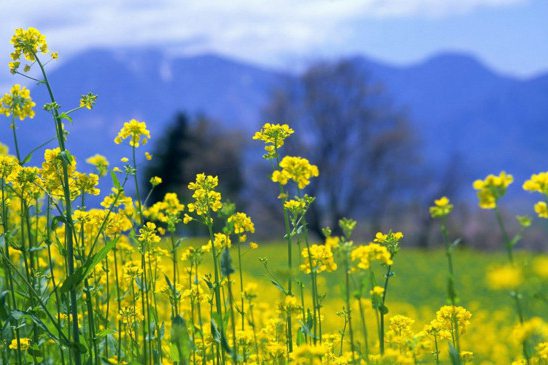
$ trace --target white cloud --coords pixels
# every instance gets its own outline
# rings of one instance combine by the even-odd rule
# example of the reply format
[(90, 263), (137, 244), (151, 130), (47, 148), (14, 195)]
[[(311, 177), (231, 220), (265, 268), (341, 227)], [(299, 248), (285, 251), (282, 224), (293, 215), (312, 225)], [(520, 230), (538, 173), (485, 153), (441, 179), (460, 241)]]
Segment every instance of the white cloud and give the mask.
[[(343, 43), (352, 32), (351, 25), (357, 20), (372, 18), (417, 17), (446, 17), (456, 13), (466, 13), (482, 7), (511, 6), (528, 0), (294, 0), (200, 0), (192, 1), (170, 0), (51, 0), (3, 0), (0, 4), (0, 63), (8, 63), (4, 57), (9, 51), (9, 39), (14, 29), (18, 27), (36, 26), (47, 35), (51, 48), (61, 50), (61, 55), (94, 46), (151, 45), (156, 44), (178, 46), (187, 51), (210, 50), (266, 63), (282, 54), (292, 54), (307, 55), (311, 50)], [(5, 74), (0, 64), (0, 84)]]

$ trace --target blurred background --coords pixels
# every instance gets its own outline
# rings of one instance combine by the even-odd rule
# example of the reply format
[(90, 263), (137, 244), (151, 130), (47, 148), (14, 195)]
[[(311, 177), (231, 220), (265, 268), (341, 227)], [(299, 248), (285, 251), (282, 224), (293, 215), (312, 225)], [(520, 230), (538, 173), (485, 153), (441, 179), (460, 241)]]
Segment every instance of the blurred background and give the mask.
[[(308, 192), (318, 197), (310, 216), (310, 228), (320, 237), (322, 226), (333, 226), (343, 216), (359, 219), (363, 240), (380, 228), (406, 231), (408, 245), (431, 248), (440, 244), (436, 229), (428, 215), (428, 206), (441, 195), (447, 195), (457, 206), (449, 224), (467, 246), (488, 249), (499, 246), (500, 238), (490, 228), (492, 215), (477, 209), (472, 181), (505, 169), (516, 178), (501, 206), (511, 225), (515, 214), (533, 214), (531, 197), (521, 190), (521, 183), (533, 173), (548, 169), (548, 0), (369, 0), (261, 1), (257, 0), (213, 1), (90, 1), (51, 0), (47, 2), (2, 0), (0, 7), (0, 92), (5, 93), (14, 82), (29, 86), (39, 107), (47, 101), (43, 89), (24, 79), (8, 74), (10, 39), (15, 28), (33, 26), (46, 35), (51, 49), (60, 51), (60, 59), (48, 65), (55, 94), (64, 110), (77, 106), (80, 96), (91, 91), (99, 96), (95, 110), (79, 112), (69, 126), (69, 149), (78, 157), (80, 169), (92, 171), (83, 161), (97, 152), (106, 155), (114, 166), (130, 151), (112, 141), (123, 123), (132, 118), (146, 121), (153, 135), (145, 149), (154, 155), (150, 162), (141, 157), (142, 182), (157, 174), (165, 179), (152, 196), (153, 201), (171, 190), (185, 197), (187, 184), (201, 171), (219, 176), (224, 196), (252, 214), (260, 237), (267, 239), (280, 233), (275, 187), (269, 180), (270, 164), (262, 159), (262, 145), (250, 138), (265, 121), (289, 124), (297, 131), (288, 146), (288, 152), (304, 155), (320, 168), (320, 176)], [(34, 120), (18, 123), (24, 154), (54, 136), (53, 124), (46, 113), (38, 113)], [(538, 223), (522, 243), (533, 250), (546, 250), (548, 246), (541, 238), (548, 228)], [(1, 141), (11, 146), (9, 122), (0, 123)], [(37, 151), (32, 161), (40, 163), (41, 154)], [(106, 180), (101, 188), (110, 189)]]

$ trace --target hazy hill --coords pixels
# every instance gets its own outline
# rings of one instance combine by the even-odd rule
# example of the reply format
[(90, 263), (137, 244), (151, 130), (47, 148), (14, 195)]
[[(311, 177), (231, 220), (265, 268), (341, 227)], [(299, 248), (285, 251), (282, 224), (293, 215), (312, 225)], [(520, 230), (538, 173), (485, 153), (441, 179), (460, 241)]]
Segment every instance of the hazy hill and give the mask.
[[(99, 96), (97, 107), (92, 111), (81, 111), (74, 115), (74, 122), (69, 128), (71, 134), (69, 146), (80, 160), (98, 151), (114, 159), (128, 153), (126, 148), (112, 144), (112, 140), (123, 122), (131, 118), (146, 120), (154, 135), (159, 135), (176, 110), (185, 110), (195, 113), (202, 112), (220, 121), (225, 128), (241, 129), (250, 136), (253, 130), (262, 123), (261, 110), (272, 89), (295, 78), (293, 74), (264, 68), (216, 55), (204, 55), (188, 57), (169, 57), (157, 49), (138, 49), (114, 51), (96, 49), (82, 53), (66, 61), (50, 74), (53, 87), (60, 104), (67, 110), (77, 104), (80, 96), (92, 90)], [(544, 146), (548, 136), (548, 74), (527, 80), (517, 79), (494, 72), (471, 56), (446, 53), (431, 58), (421, 63), (404, 67), (397, 67), (362, 57), (354, 57), (353, 61), (365, 68), (373, 79), (383, 84), (396, 105), (407, 112), (422, 143), (425, 159), (434, 168), (442, 164), (456, 152), (463, 158), (464, 174), (471, 178), (504, 169), (522, 176), (547, 167), (548, 151)], [(19, 131), (24, 151), (53, 136), (52, 123), (42, 112), (35, 120), (23, 122)], [(34, 88), (33, 94), (39, 106), (46, 101), (43, 88)], [(0, 124), (3, 141), (11, 143), (11, 135), (6, 122)]]

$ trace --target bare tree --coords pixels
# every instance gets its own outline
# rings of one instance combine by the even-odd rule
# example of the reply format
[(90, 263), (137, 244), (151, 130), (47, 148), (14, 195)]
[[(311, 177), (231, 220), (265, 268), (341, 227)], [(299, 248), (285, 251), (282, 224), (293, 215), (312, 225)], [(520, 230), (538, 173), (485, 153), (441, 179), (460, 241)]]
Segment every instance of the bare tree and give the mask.
[(308, 192), (317, 198), (310, 213), (309, 223), (310, 229), (319, 235), (324, 224), (336, 229), (339, 218), (346, 216), (368, 218), (376, 225), (388, 206), (396, 200), (410, 198), (406, 188), (413, 176), (413, 167), (418, 163), (415, 145), (409, 125), (403, 113), (393, 107), (380, 85), (371, 81), (362, 67), (353, 60), (344, 60), (334, 63), (322, 62), (314, 64), (301, 75), (297, 81), (274, 93), (265, 113), (268, 120), (287, 122), (296, 129), (296, 135), (289, 146), (290, 153), (303, 154), (320, 168), (320, 176), (310, 187)]

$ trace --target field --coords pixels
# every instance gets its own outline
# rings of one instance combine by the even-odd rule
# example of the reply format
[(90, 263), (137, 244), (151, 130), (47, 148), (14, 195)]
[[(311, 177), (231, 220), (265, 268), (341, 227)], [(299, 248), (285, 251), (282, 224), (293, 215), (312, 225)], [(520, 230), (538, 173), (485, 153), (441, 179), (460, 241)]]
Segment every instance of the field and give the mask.
[[(252, 138), (264, 146), (264, 163), (273, 167), (266, 179), (277, 202), (285, 233), (270, 243), (255, 243), (253, 219), (221, 195), (218, 177), (200, 173), (186, 187), (190, 197), (183, 201), (176, 192), (167, 192), (160, 201), (148, 202), (151, 194), (164, 180), (156, 175), (143, 185), (140, 160), (155, 158), (143, 148), (152, 136), (145, 122), (132, 119), (122, 125), (113, 142), (130, 155), (112, 163), (99, 153), (81, 161), (66, 148), (66, 122), (71, 122), (73, 113), (92, 110), (98, 98), (92, 93), (81, 96), (79, 105), (65, 111), (56, 101), (45, 67), (59, 56), (49, 50), (44, 35), (34, 28), (17, 29), (12, 41), (14, 48), (9, 67), (13, 74), (33, 80), (47, 89), (51, 101), (41, 107), (56, 133), (57, 147), (23, 153), (19, 148), (18, 122), (31, 123), (38, 109), (26, 87), (16, 84), (0, 100), (0, 113), (11, 121), (14, 152), (0, 143), (0, 275), (1, 363), (12, 364), (297, 364), (546, 364), (548, 360), (547, 288), (548, 256), (518, 250), (523, 233), (539, 220), (524, 216), (517, 217), (519, 231), (510, 233), (498, 207), (514, 177), (504, 172), (474, 182), (479, 208), (491, 211), (495, 215), (502, 238), (499, 253), (482, 253), (463, 250), (445, 224), (454, 207), (447, 197), (437, 199), (427, 208), (442, 236), (438, 251), (419, 251), (406, 248), (406, 236), (395, 227), (387, 232), (371, 232), (369, 237), (358, 241), (354, 234), (358, 221), (341, 217), (336, 227), (324, 227), (321, 242), (312, 241), (307, 219), (316, 198), (307, 194), (307, 187), (322, 174), (315, 164), (302, 157), (284, 154), (284, 142), (295, 133), (289, 125), (266, 123)], [(524, 190), (542, 195), (533, 208), (539, 219), (548, 218), (548, 172), (541, 172), (523, 183)], [(197, 225), (208, 235), (204, 238), (181, 239), (190, 225)], [(40, 166), (29, 165), (31, 153), (44, 153)], [(99, 180), (111, 181), (111, 191), (99, 191)], [(93, 168), (93, 174), (79, 171), (83, 161)], [(100, 205), (87, 207), (90, 198), (100, 199)]]

